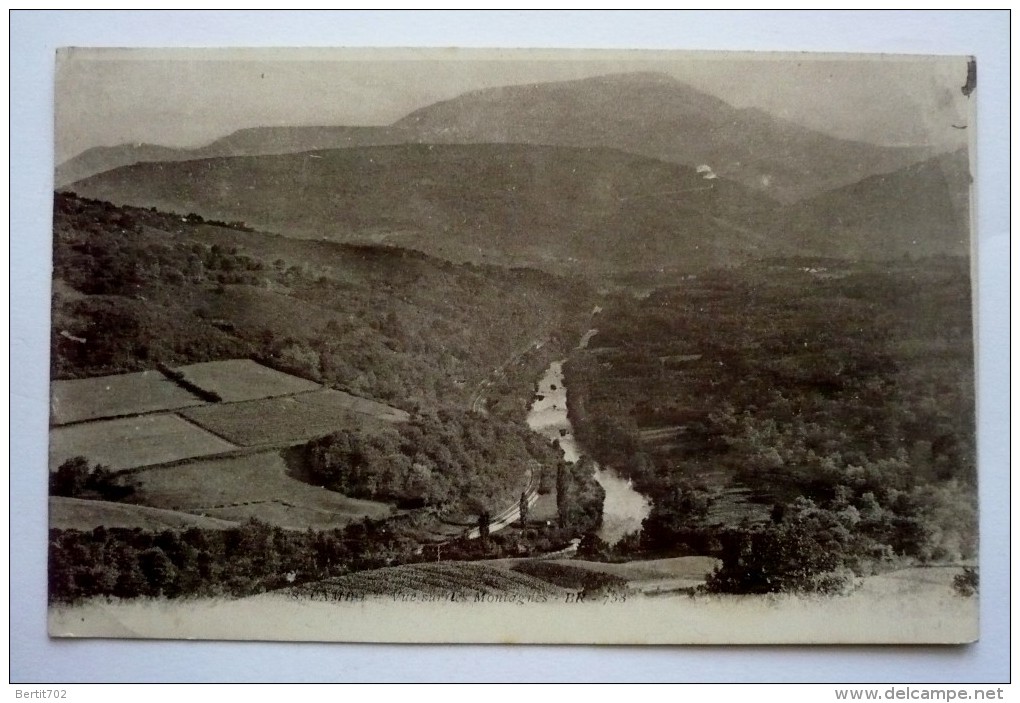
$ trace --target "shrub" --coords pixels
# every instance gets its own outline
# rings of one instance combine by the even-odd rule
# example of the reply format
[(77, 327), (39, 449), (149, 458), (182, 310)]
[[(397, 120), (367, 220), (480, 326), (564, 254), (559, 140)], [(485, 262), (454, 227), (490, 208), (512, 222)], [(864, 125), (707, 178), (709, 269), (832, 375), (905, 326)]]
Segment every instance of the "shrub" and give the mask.
[(832, 595), (848, 593), (855, 587), (854, 573), (847, 565), (853, 558), (855, 544), (851, 534), (835, 513), (815, 508), (804, 500), (796, 517), (778, 524), (772, 523), (752, 528), (733, 530), (722, 536), (721, 565), (706, 581), (708, 592), (752, 594), (777, 593), (818, 593)]
[(971, 597), (977, 594), (979, 585), (979, 576), (976, 568), (968, 567), (964, 567), (962, 573), (954, 577), (952, 586), (955, 593), (964, 597)]

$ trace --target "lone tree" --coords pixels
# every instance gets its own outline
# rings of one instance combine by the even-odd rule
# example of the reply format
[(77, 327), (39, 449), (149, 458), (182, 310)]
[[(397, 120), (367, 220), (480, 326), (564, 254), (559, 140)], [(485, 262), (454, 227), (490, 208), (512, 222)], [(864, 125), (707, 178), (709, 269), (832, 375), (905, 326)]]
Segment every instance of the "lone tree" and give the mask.
[(49, 493), (54, 496), (71, 497), (77, 497), (85, 493), (90, 483), (92, 468), (85, 457), (79, 456), (63, 462), (49, 477)]
[(490, 520), (491, 520), (489, 512), (487, 510), (480, 513), (478, 520), (479, 534), (480, 538), (487, 539), (490, 532)]
[(522, 492), (519, 503), (520, 519), (520, 523), (522, 526), (526, 525), (528, 516), (529, 506), (528, 498), (525, 492)]

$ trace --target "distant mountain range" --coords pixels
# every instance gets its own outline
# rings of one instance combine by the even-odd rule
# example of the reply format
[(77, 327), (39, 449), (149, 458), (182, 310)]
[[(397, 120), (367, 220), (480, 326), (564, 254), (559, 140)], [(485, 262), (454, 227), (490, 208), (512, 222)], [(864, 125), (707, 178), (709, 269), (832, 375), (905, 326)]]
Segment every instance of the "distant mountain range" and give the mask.
[(415, 141), (400, 130), (387, 127), (266, 127), (240, 130), (200, 148), (192, 149), (179, 149), (149, 144), (125, 144), (109, 147), (97, 147), (89, 149), (58, 166), (55, 173), (55, 182), (58, 188), (109, 170), (137, 163), (181, 161), (216, 157), (282, 154), (324, 149), (405, 143)]
[(705, 166), (718, 175), (788, 203), (877, 174), (890, 172), (934, 155), (921, 147), (886, 147), (832, 137), (754, 109), (739, 109), (664, 74), (630, 73), (577, 80), (495, 88), (475, 91), (419, 109), (388, 127), (319, 126), (267, 127), (241, 130), (198, 149), (174, 149), (144, 144), (93, 148), (58, 166), (55, 183), (60, 187), (107, 170), (139, 162), (184, 160), (224, 156), (248, 156), (406, 143), (512, 143), (556, 146), (609, 148), (689, 167)]
[(965, 254), (969, 251), (969, 167), (966, 151), (925, 158), (921, 149), (894, 149), (836, 139), (753, 110), (739, 110), (668, 77), (655, 74), (624, 74), (584, 80), (480, 90), (418, 110), (389, 127), (278, 127), (241, 130), (198, 150), (187, 151), (149, 145), (90, 150), (60, 168), (60, 177), (74, 180), (61, 188), (86, 197), (233, 222), (298, 238), (380, 243), (419, 250), (451, 260), (537, 267), (556, 272), (619, 272), (664, 269), (692, 270), (760, 256), (799, 254), (874, 259), (906, 255)]

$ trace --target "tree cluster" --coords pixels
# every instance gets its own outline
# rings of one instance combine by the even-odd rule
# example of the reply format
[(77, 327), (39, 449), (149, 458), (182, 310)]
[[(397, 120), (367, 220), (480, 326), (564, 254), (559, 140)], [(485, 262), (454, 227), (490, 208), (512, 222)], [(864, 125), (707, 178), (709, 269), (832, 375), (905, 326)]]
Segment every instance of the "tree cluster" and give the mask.
[(397, 426), (351, 428), (309, 442), (305, 451), (310, 481), (353, 496), (394, 502), (411, 507), (430, 507), (450, 516), (478, 515), (485, 511), (493, 514), (514, 503), (522, 491), (529, 487), (523, 482), (528, 475), (537, 486), (544, 465), (555, 465), (559, 454), (547, 441), (516, 423), (463, 410), (444, 409), (433, 415), (421, 415)]
[(427, 561), (471, 560), (525, 557), (566, 547), (575, 532), (554, 527), (530, 527), (526, 530), (509, 529), (489, 535), (487, 539), (455, 539), (439, 545), (422, 543), (396, 523), (365, 520), (342, 529), (304, 532), (287, 530), (254, 520), (226, 530), (195, 528), (154, 532), (132, 529), (100, 527), (90, 531), (51, 529), (49, 536), (49, 598), (51, 602), (74, 602), (93, 597), (137, 598), (142, 597), (180, 598), (218, 596), (241, 597), (335, 577), (362, 570)]
[(49, 474), (49, 494), (54, 496), (113, 501), (124, 499), (134, 491), (132, 487), (119, 484), (114, 479), (115, 474), (106, 467), (99, 464), (91, 465), (86, 457), (78, 456), (65, 461), (53, 472)]
[(561, 461), (557, 472), (556, 493), (558, 516), (560, 527), (575, 529), (580, 535), (597, 531), (601, 525), (605, 492), (594, 478), (595, 464), (587, 457), (583, 457), (575, 463)]

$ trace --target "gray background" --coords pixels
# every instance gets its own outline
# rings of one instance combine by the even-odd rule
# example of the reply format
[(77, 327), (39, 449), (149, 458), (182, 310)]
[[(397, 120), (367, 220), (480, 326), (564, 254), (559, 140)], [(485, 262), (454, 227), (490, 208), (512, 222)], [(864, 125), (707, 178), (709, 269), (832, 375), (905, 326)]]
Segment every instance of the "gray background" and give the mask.
[[(1009, 388), (1009, 198), (1009, 17), (1007, 12), (764, 11), (760, 12), (480, 12), (80, 12), (12, 12), (11, 17), (11, 276), (10, 677), (13, 682), (136, 681), (489, 681), (982, 682), (1009, 681)], [(978, 58), (977, 286), (979, 463), (981, 475), (981, 642), (967, 647), (786, 647), (782, 648), (411, 646), (48, 640), (45, 621), (46, 459), (50, 255), (52, 190), (53, 51), (57, 46), (415, 46), (703, 49), (973, 54)]]

